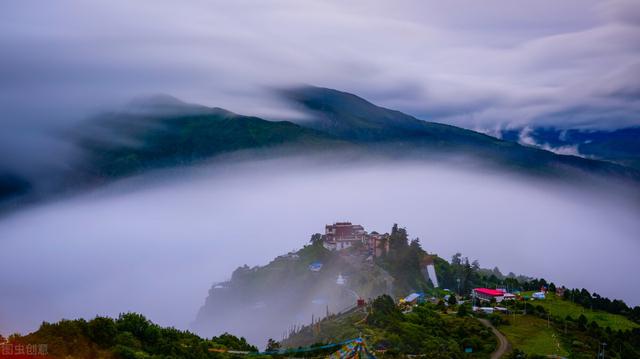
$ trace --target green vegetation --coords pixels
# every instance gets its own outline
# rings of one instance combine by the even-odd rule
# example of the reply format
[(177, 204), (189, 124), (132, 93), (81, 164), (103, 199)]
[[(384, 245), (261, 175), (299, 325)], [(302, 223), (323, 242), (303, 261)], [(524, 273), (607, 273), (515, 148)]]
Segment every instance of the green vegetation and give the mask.
[(408, 234), (405, 228), (399, 228), (397, 224), (394, 224), (388, 239), (389, 243), (389, 252), (376, 259), (376, 264), (385, 269), (394, 279), (394, 295), (399, 296), (403, 296), (413, 291), (425, 291), (430, 288), (421, 269), (420, 262), (423, 256), (427, 254), (421, 247), (419, 239), (409, 240)]
[[(393, 356), (413, 354), (437, 358), (487, 358), (496, 346), (496, 337), (477, 319), (486, 315), (472, 312), (469, 293), (476, 286), (504, 286), (527, 294), (542, 287), (550, 288), (546, 300), (501, 302), (515, 315), (492, 314), (486, 318), (508, 338), (515, 350), (510, 356), (531, 357), (554, 354), (576, 358), (594, 358), (601, 343), (607, 343), (608, 358), (640, 358), (640, 325), (634, 322), (639, 307), (629, 308), (623, 301), (606, 299), (583, 290), (566, 290), (563, 298), (554, 296), (555, 284), (543, 280), (502, 274), (499, 269), (481, 269), (479, 263), (456, 253), (450, 263), (434, 255), (427, 257), (418, 239), (410, 240), (406, 229), (394, 225), (388, 238), (389, 252), (372, 260), (365, 248), (351, 248), (337, 253), (324, 249), (320, 234), (313, 234), (309, 244), (298, 251), (278, 257), (266, 266), (256, 267), (241, 266), (233, 272), (231, 280), (214, 286), (196, 321), (199, 332), (219, 333), (224, 331), (241, 332), (249, 339), (264, 340), (266, 327), (275, 335), (289, 333), (283, 343), (270, 339), (267, 347), (272, 350), (313, 346), (295, 354), (305, 357), (327, 355), (337, 347), (315, 348), (327, 344), (334, 344), (362, 336), (371, 349)], [(64, 320), (54, 324), (44, 323), (37, 332), (24, 336), (12, 336), (11, 340), (26, 344), (48, 343), (49, 353), (58, 357), (81, 358), (222, 358), (230, 356), (225, 350), (258, 351), (245, 340), (226, 333), (206, 340), (190, 332), (156, 326), (138, 313), (126, 313), (115, 319), (100, 317), (91, 320)], [(432, 259), (435, 263), (440, 282), (453, 290), (433, 289), (421, 270), (422, 261)], [(391, 296), (405, 296), (412, 291), (424, 291), (426, 301), (417, 305), (405, 302), (397, 304)], [(358, 297), (369, 299), (366, 306), (354, 307)], [(339, 274), (349, 280), (347, 285), (335, 281)], [(313, 312), (313, 325), (303, 326), (295, 323), (309, 323)], [(283, 357), (292, 353), (280, 352), (272, 355)], [(321, 271), (309, 264), (322, 263)], [(445, 301), (445, 293), (452, 295)]]
[(521, 350), (528, 354), (548, 355), (552, 354), (564, 356), (569, 355), (568, 351), (564, 349), (558, 333), (553, 327), (547, 327), (547, 321), (533, 316), (525, 316), (519, 315), (514, 317), (510, 316), (508, 319), (509, 324), (501, 326), (499, 330), (507, 337), (512, 346)]
[(186, 114), (172, 116), (115, 114), (103, 116), (100, 124), (110, 131), (118, 133), (121, 140), (117, 142), (83, 138), (80, 145), (88, 150), (88, 175), (100, 178), (112, 178), (124, 176), (151, 169), (158, 168), (193, 164), (220, 154), (246, 149), (253, 149), (276, 146), (285, 144), (311, 146), (322, 144), (329, 146), (339, 143), (326, 135), (314, 130), (305, 128), (287, 121), (273, 122), (254, 117), (242, 116), (218, 109), (201, 110), (194, 114), (188, 115), (190, 108), (185, 108)]
[[(628, 330), (640, 327), (640, 325), (621, 315), (608, 313), (600, 310), (590, 310), (571, 301), (558, 297), (552, 293), (548, 293), (545, 300), (534, 301), (535, 305), (539, 305), (543, 307), (553, 316), (561, 318), (571, 317), (577, 319), (581, 314), (587, 318), (588, 322), (595, 321), (599, 326), (604, 328), (609, 327), (613, 330)], [(525, 294), (530, 296), (531, 292), (525, 292)]]
[(361, 333), (363, 321), (366, 319), (367, 315), (363, 310), (353, 310), (339, 315), (332, 315), (323, 319), (314, 326), (308, 326), (304, 327), (298, 332), (286, 339), (282, 344), (286, 347), (293, 348), (306, 346), (321, 343), (338, 343), (350, 339), (358, 337)]
[(452, 258), (450, 262), (436, 256), (434, 258), (434, 264), (440, 286), (451, 290), (459, 295), (467, 296), (470, 295), (473, 288), (482, 287), (493, 288), (500, 287), (507, 288), (511, 291), (516, 291), (534, 290), (548, 285), (547, 281), (543, 279), (536, 279), (523, 276), (517, 276), (511, 272), (507, 275), (503, 275), (497, 267), (491, 270), (482, 268), (477, 260), (470, 261), (468, 257), (463, 257), (461, 253), (456, 253)]
[[(558, 347), (568, 352), (571, 358), (592, 358), (596, 356), (601, 343), (608, 343), (608, 357), (615, 358), (625, 358), (640, 357), (640, 327), (635, 327), (629, 330), (614, 330), (610, 327), (601, 327), (597, 321), (589, 321), (586, 316), (581, 314), (576, 319), (570, 316), (564, 317), (551, 314), (547, 307), (542, 305), (543, 301), (526, 301), (526, 315), (519, 314), (505, 315), (495, 314), (490, 317), (501, 317), (499, 321), (492, 321), (495, 325), (499, 325), (499, 330), (505, 334), (515, 347), (530, 355), (546, 355), (550, 353), (549, 345), (553, 344), (558, 351)], [(525, 302), (516, 301), (507, 305), (513, 313), (523, 313), (525, 306)], [(549, 302), (549, 308), (553, 308), (553, 302)]]
[[(199, 331), (213, 333), (224, 331), (237, 332), (244, 330), (248, 339), (256, 342), (263, 340), (265, 331), (268, 336), (277, 337), (291, 330), (291, 325), (299, 325), (309, 322), (312, 318), (325, 317), (328, 313), (338, 313), (354, 306), (358, 297), (373, 298), (388, 292), (393, 279), (381, 268), (366, 260), (366, 255), (356, 251), (332, 252), (324, 248), (321, 242), (316, 240), (298, 251), (279, 257), (264, 266), (253, 267), (243, 266), (234, 271), (229, 282), (219, 283), (211, 289), (207, 298), (196, 319), (195, 326)], [(349, 280), (347, 285), (339, 285), (335, 282), (340, 274)], [(320, 271), (311, 271), (309, 265), (316, 262), (323, 264)], [(256, 329), (245, 326), (249, 320)]]
[(65, 358), (138, 358), (220, 358), (231, 357), (223, 350), (236, 350), (257, 352), (257, 348), (247, 343), (244, 338), (239, 338), (227, 333), (207, 340), (187, 331), (181, 331), (174, 328), (164, 328), (152, 323), (143, 316), (135, 313), (122, 314), (116, 319), (104, 317), (97, 317), (89, 321), (81, 319), (75, 320), (65, 320), (55, 323), (43, 323), (37, 331), (26, 336), (14, 335), (9, 339), (13, 342), (23, 344), (46, 344), (48, 354), (54, 357)]
[[(104, 114), (73, 132), (75, 145), (85, 151), (80, 152), (81, 163), (68, 171), (49, 173), (48, 177), (59, 177), (60, 186), (48, 186), (44, 194), (52, 195), (61, 190), (72, 191), (107, 182), (114, 179), (156, 169), (196, 164), (220, 155), (241, 151), (251, 151), (252, 158), (292, 152), (306, 151), (310, 153), (340, 149), (358, 149), (360, 154), (410, 158), (428, 158), (437, 154), (449, 155), (453, 153), (473, 156), (491, 166), (497, 166), (544, 178), (571, 178), (582, 172), (636, 181), (640, 180), (640, 170), (608, 162), (572, 156), (560, 156), (548, 151), (525, 146), (454, 126), (420, 120), (400, 112), (379, 107), (354, 95), (330, 89), (306, 86), (285, 91), (283, 95), (315, 119), (297, 124), (287, 121), (269, 121), (255, 117), (238, 115), (222, 109), (187, 104), (175, 99), (165, 99), (140, 109), (133, 107), (128, 111)], [(34, 184), (14, 173), (0, 173), (0, 201), (32, 195), (35, 191), (41, 197), (45, 188), (31, 188)], [(277, 149), (269, 152), (260, 151), (266, 148)], [(624, 136), (626, 142), (636, 138)]]
[[(317, 121), (310, 121), (306, 125), (346, 141), (363, 144), (375, 142), (383, 142), (401, 144), (402, 152), (407, 154), (407, 149), (420, 150), (428, 149), (422, 153), (443, 150), (450, 153), (456, 151), (477, 156), (481, 159), (487, 159), (497, 164), (522, 172), (540, 176), (559, 175), (571, 175), (567, 169), (580, 169), (591, 173), (614, 174), (627, 178), (640, 179), (640, 171), (607, 162), (585, 159), (574, 156), (560, 156), (548, 151), (521, 145), (514, 141), (504, 141), (491, 136), (449, 125), (419, 120), (401, 112), (379, 107), (355, 95), (327, 88), (304, 86), (284, 91), (284, 96), (308, 111)], [(388, 150), (394, 146), (386, 146)]]
[[(638, 347), (631, 338), (636, 338), (640, 330), (638, 325), (632, 321), (638, 308), (629, 308), (621, 301), (602, 298), (584, 291), (572, 292), (576, 301), (554, 297), (555, 284), (542, 279), (529, 278), (513, 274), (503, 275), (498, 268), (483, 269), (477, 261), (472, 261), (458, 253), (452, 257), (451, 263), (432, 254), (441, 287), (448, 287), (450, 291), (433, 288), (421, 270), (421, 263), (427, 254), (422, 248), (418, 239), (410, 240), (407, 230), (394, 224), (388, 237), (389, 251), (371, 261), (366, 259), (363, 249), (352, 248), (338, 252), (331, 252), (323, 248), (320, 234), (313, 235), (309, 244), (297, 252), (278, 258), (264, 267), (242, 267), (235, 271), (230, 282), (224, 284), (225, 290), (213, 290), (199, 317), (200, 322), (211, 326), (212, 318), (226, 325), (215, 329), (235, 331), (234, 321), (224, 322), (225, 317), (235, 318), (251, 309), (251, 320), (258, 326), (272, 326), (274, 322), (270, 314), (295, 322), (292, 313), (302, 313), (315, 298), (328, 298), (331, 305), (327, 314), (315, 317), (316, 323), (313, 327), (280, 328), (280, 333), (287, 331), (291, 337), (283, 343), (287, 348), (323, 343), (333, 343), (353, 338), (362, 333), (370, 343), (391, 348), (399, 353), (423, 353), (425, 337), (412, 338), (412, 330), (423, 332), (431, 325), (447, 328), (457, 325), (456, 318), (468, 325), (480, 324), (472, 317), (480, 314), (471, 313), (470, 292), (475, 287), (505, 287), (512, 291), (530, 292), (548, 286), (550, 293), (546, 301), (526, 301), (527, 315), (509, 327), (500, 315), (490, 316), (493, 324), (526, 342), (514, 340), (526, 353), (548, 354), (553, 352), (545, 350), (560, 342), (561, 353), (576, 355), (591, 355), (597, 351), (598, 341), (617, 342), (619, 347), (611, 353), (637, 353)], [(412, 292), (423, 292), (430, 303), (422, 304), (411, 313), (401, 314), (393, 305), (376, 300), (367, 314), (357, 310), (338, 315), (332, 314), (354, 305), (354, 293), (367, 300), (385, 293), (398, 299)], [(524, 311), (525, 302), (501, 303), (518, 314)], [(323, 262), (321, 272), (311, 272), (307, 265), (316, 261)], [(347, 279), (347, 286), (336, 285), (336, 278), (340, 272)], [(428, 323), (418, 314), (424, 311), (438, 319)], [(263, 301), (265, 309), (252, 310), (252, 304)], [(584, 307), (584, 302), (606, 309), (591, 310)], [(452, 295), (445, 303), (444, 296), (457, 292), (459, 296)], [(344, 307), (338, 309), (334, 303), (343, 303)], [(542, 329), (537, 336), (529, 332)], [(458, 300), (466, 300), (465, 305), (458, 305)], [(445, 342), (439, 342), (440, 346), (449, 347)], [(432, 335), (438, 338), (442, 333), (436, 332)], [(444, 315), (447, 311), (456, 315)], [(288, 293), (284, 298), (279, 293)], [(545, 327), (548, 319), (550, 328)]]
[(613, 314), (619, 314), (628, 318), (636, 323), (640, 323), (640, 306), (628, 307), (624, 301), (615, 299), (613, 300), (601, 296), (596, 293), (590, 293), (584, 288), (580, 290), (576, 289), (569, 290), (565, 290), (564, 295), (564, 300), (573, 302), (591, 310), (598, 310)]
[[(512, 291), (522, 291), (529, 295), (543, 287), (548, 287), (550, 291), (546, 300), (526, 302), (527, 315), (508, 316), (494, 315), (489, 317), (494, 325), (504, 332), (515, 347), (530, 356), (556, 354), (580, 358), (594, 357), (597, 353), (600, 343), (607, 342), (609, 346), (610, 357), (640, 357), (640, 326), (637, 322), (640, 315), (640, 307), (629, 308), (623, 301), (604, 298), (596, 294), (592, 294), (585, 290), (566, 290), (563, 298), (556, 297), (553, 293), (557, 287), (543, 279), (529, 278), (513, 274), (503, 275), (497, 267), (492, 270), (482, 269), (477, 261), (472, 261), (458, 253), (448, 262), (436, 256), (434, 261), (440, 284), (467, 298), (474, 287), (505, 287)], [(415, 270), (415, 254), (422, 251), (417, 240), (406, 244), (406, 230), (396, 230), (396, 237), (404, 239), (391, 246), (391, 253), (382, 259), (393, 263), (382, 263), (394, 277), (405, 277), (399, 284), (404, 284), (403, 290), (422, 290), (425, 286)], [(517, 301), (510, 304), (502, 303), (517, 313), (523, 313), (525, 302)], [(442, 297), (442, 291), (427, 289), (428, 294)], [(435, 307), (442, 311), (447, 311), (442, 299)], [(458, 311), (464, 318), (467, 306), (458, 306)], [(455, 300), (450, 298), (451, 310), (455, 307)], [(397, 329), (392, 333), (403, 333)]]
[[(409, 313), (403, 314), (391, 298), (387, 295), (376, 298), (367, 308), (357, 309), (343, 315), (327, 318), (312, 326), (307, 326), (286, 340), (283, 345), (289, 347), (305, 346), (314, 343), (339, 342), (356, 337), (361, 334), (373, 349), (386, 351), (386, 355), (419, 354), (434, 358), (488, 358), (490, 353), (495, 349), (496, 341), (492, 333), (477, 320), (471, 317), (447, 315), (438, 310), (436, 304), (424, 303), (417, 306)], [(473, 354), (464, 354), (465, 349), (471, 349)]]
[(531, 302), (535, 305), (540, 305), (550, 312), (552, 316), (563, 318), (570, 316), (575, 319), (583, 313), (589, 321), (596, 321), (601, 327), (609, 327), (613, 330), (628, 330), (640, 327), (640, 306), (630, 307), (621, 300), (611, 300), (594, 293), (590, 293), (585, 289), (565, 290), (563, 298), (555, 296), (556, 284), (547, 282), (544, 278), (537, 279), (511, 274), (504, 276), (497, 267), (492, 270), (482, 269), (476, 260), (470, 263), (469, 259), (458, 253), (452, 257), (451, 263), (439, 258), (435, 257), (435, 266), (441, 286), (449, 288), (461, 295), (469, 295), (473, 287), (506, 288), (511, 291), (519, 291), (530, 298), (532, 293), (544, 287), (548, 289), (546, 300)]

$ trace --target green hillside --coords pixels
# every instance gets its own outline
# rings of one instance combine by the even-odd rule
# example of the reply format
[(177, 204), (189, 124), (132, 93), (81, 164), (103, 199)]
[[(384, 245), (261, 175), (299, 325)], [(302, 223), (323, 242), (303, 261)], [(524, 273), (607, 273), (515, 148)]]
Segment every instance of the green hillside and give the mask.
[[(406, 229), (393, 225), (390, 232), (379, 235), (378, 252), (362, 244), (339, 251), (329, 251), (324, 246), (325, 237), (315, 233), (302, 249), (277, 257), (267, 265), (254, 267), (242, 266), (234, 271), (229, 281), (214, 284), (192, 327), (200, 336), (170, 328), (161, 328), (138, 314), (123, 314), (118, 319), (102, 318), (45, 323), (34, 333), (24, 336), (11, 336), (15, 343), (48, 343), (50, 352), (58, 357), (83, 358), (147, 358), (156, 357), (201, 358), (227, 357), (225, 350), (256, 351), (249, 343), (269, 343), (271, 348), (288, 348), (305, 357), (324, 355), (346, 340), (362, 337), (374, 352), (384, 355), (423, 355), (440, 358), (487, 358), (496, 348), (507, 348), (499, 333), (495, 337), (488, 323), (492, 323), (506, 338), (514, 349), (512, 355), (566, 355), (572, 358), (594, 358), (603, 342), (608, 344), (608, 354), (614, 358), (632, 358), (640, 356), (640, 306), (630, 308), (622, 301), (605, 298), (582, 289), (566, 289), (564, 299), (549, 293), (546, 300), (527, 300), (524, 296), (512, 301), (503, 301), (499, 305), (507, 308), (508, 314), (473, 312), (473, 305), (496, 306), (493, 302), (472, 303), (471, 290), (477, 287), (506, 287), (526, 295), (535, 289), (547, 286), (552, 293), (556, 288), (554, 283), (522, 276), (503, 276), (498, 269), (488, 270), (458, 253), (448, 261), (426, 252), (417, 239), (411, 240)], [(424, 263), (434, 263), (441, 288), (435, 288), (423, 271)], [(400, 300), (411, 293), (418, 295), (415, 303)], [(289, 356), (294, 352), (277, 352), (274, 356)], [(246, 339), (234, 337), (224, 332), (240, 334)], [(325, 344), (332, 346), (322, 349), (314, 349)]]
[[(368, 307), (357, 309), (342, 315), (326, 318), (314, 325), (305, 327), (290, 336), (282, 342), (283, 346), (292, 348), (311, 345), (315, 343), (330, 343), (341, 342), (361, 335), (373, 349), (391, 356), (417, 354), (435, 358), (488, 358), (496, 346), (496, 339), (489, 330), (473, 317), (450, 315), (441, 313), (434, 304), (425, 303), (416, 307), (409, 313), (403, 313), (389, 296), (381, 296), (373, 301)], [(464, 352), (470, 349), (471, 353)]]
[[(320, 343), (336, 343), (355, 337), (362, 332), (371, 343), (390, 343), (389, 348), (406, 354), (418, 353), (431, 337), (418, 339), (410, 345), (405, 342), (411, 331), (424, 332), (423, 323), (412, 314), (402, 314), (394, 327), (379, 327), (371, 316), (373, 299), (383, 295), (396, 303), (412, 292), (424, 293), (425, 304), (419, 309), (443, 322), (430, 324), (440, 327), (455, 326), (460, 318), (475, 318), (473, 324), (467, 321), (465, 325), (476, 325), (481, 314), (471, 314), (471, 290), (477, 287), (506, 287), (525, 293), (543, 287), (555, 288), (554, 284), (542, 279), (535, 279), (522, 276), (503, 276), (498, 269), (488, 270), (458, 253), (448, 261), (426, 252), (417, 239), (411, 240), (406, 229), (394, 225), (381, 246), (389, 248), (374, 258), (366, 247), (356, 246), (339, 251), (329, 251), (322, 246), (322, 236), (313, 234), (311, 243), (300, 250), (277, 258), (264, 267), (240, 267), (234, 272), (230, 281), (214, 285), (198, 315), (195, 328), (201, 333), (212, 335), (225, 330), (240, 333), (252, 342), (262, 342), (269, 337), (277, 339), (285, 337), (283, 343), (290, 348)], [(513, 314), (495, 322), (504, 333), (513, 338), (513, 345), (530, 353), (551, 354), (547, 349), (561, 341), (561, 349), (555, 353), (593, 353), (599, 340), (618, 341), (620, 345), (619, 352), (637, 353), (640, 349), (631, 339), (640, 335), (640, 307), (629, 308), (624, 302), (600, 297), (582, 290), (579, 304), (550, 295), (547, 301), (516, 301), (500, 304), (508, 307)], [(422, 267), (424, 260), (433, 261), (440, 288), (435, 288), (425, 275)], [(358, 297), (369, 303), (366, 309), (353, 309)], [(314, 263), (322, 263), (321, 268), (314, 272), (309, 266)], [(448, 308), (443, 301), (447, 294), (451, 302)], [(597, 308), (604, 308), (592, 312), (587, 308), (592, 304)], [(457, 300), (465, 301), (464, 305), (456, 305)], [(339, 277), (344, 277), (344, 284), (337, 281)], [(558, 338), (558, 327), (563, 331)], [(436, 332), (435, 337), (444, 335)], [(454, 313), (462, 311), (460, 316)]]
[(101, 116), (90, 128), (84, 129), (80, 141), (80, 146), (85, 149), (84, 167), (79, 171), (95, 178), (115, 178), (159, 168), (194, 164), (211, 158), (217, 155), (241, 150), (271, 148), (285, 145), (293, 147), (297, 146), (310, 150), (326, 147), (336, 147), (342, 143), (314, 130), (305, 128), (287, 121), (268, 121), (255, 117), (242, 116), (220, 109), (200, 109), (196, 111), (187, 106), (181, 114), (109, 114)]
[(524, 146), (512, 141), (506, 141), (473, 131), (449, 125), (421, 120), (400, 112), (377, 106), (355, 95), (327, 88), (305, 86), (282, 91), (283, 95), (312, 117), (314, 121), (305, 120), (304, 125), (345, 140), (365, 144), (376, 149), (385, 151), (398, 150), (405, 154), (421, 155), (437, 153), (462, 154), (473, 156), (515, 171), (546, 176), (566, 176), (576, 170), (585, 171), (592, 174), (611, 175), (621, 178), (640, 180), (640, 172), (620, 165), (573, 156), (564, 156), (536, 148)]
[[(194, 326), (199, 332), (211, 335), (224, 331), (241, 333), (251, 341), (260, 342), (267, 337), (281, 338), (282, 334), (311, 321), (344, 311), (355, 306), (357, 299), (370, 300), (384, 294), (390, 295), (395, 298), (405, 296), (412, 291), (428, 291), (433, 289), (420, 269), (420, 261), (426, 254), (417, 240), (410, 241), (406, 230), (394, 225), (389, 236), (389, 252), (373, 259), (366, 248), (356, 246), (340, 251), (329, 251), (323, 247), (320, 234), (313, 235), (311, 243), (298, 250), (276, 258), (268, 264), (251, 268), (244, 266), (235, 270), (229, 281), (214, 284), (197, 316)], [(310, 265), (320, 262), (321, 268), (312, 271)], [(247, 326), (246, 321), (250, 321), (256, 325)], [(343, 277), (343, 283), (339, 283), (338, 277)]]
[(312, 115), (312, 121), (304, 121), (307, 126), (343, 139), (360, 142), (387, 142), (404, 141), (408, 142), (419, 141), (436, 145), (500, 145), (511, 148), (516, 147), (512, 142), (508, 142), (470, 130), (444, 124), (420, 120), (401, 112), (377, 106), (355, 95), (333, 89), (310, 86), (304, 86), (281, 91), (283, 96), (299, 106), (304, 111)]
[[(210, 335), (225, 331), (241, 333), (251, 341), (262, 342), (267, 337), (279, 338), (294, 325), (301, 325), (314, 319), (324, 317), (329, 313), (337, 313), (354, 306), (358, 298), (374, 298), (393, 289), (393, 278), (377, 265), (365, 261), (366, 257), (356, 253), (346, 256), (327, 250), (320, 244), (310, 244), (299, 250), (277, 258), (265, 266), (253, 267), (242, 266), (234, 271), (229, 281), (213, 285), (203, 306), (198, 313), (194, 326), (199, 332)], [(321, 269), (316, 271), (309, 269), (312, 263), (321, 263)], [(342, 285), (337, 283), (338, 276), (344, 276), (346, 284)]]
[(13, 198), (19, 198), (26, 202), (87, 188), (120, 178), (162, 168), (191, 165), (215, 159), (219, 155), (244, 151), (253, 159), (293, 153), (317, 154), (330, 152), (340, 155), (355, 153), (360, 158), (418, 159), (445, 160), (450, 156), (471, 157), (490, 167), (496, 167), (517, 173), (557, 179), (582, 179), (589, 175), (598, 175), (613, 179), (636, 182), (640, 180), (640, 171), (617, 164), (572, 156), (564, 156), (502, 140), (473, 131), (453, 126), (420, 120), (400, 112), (380, 107), (354, 95), (326, 88), (303, 87), (281, 91), (281, 95), (312, 118), (298, 123), (287, 121), (269, 121), (256, 117), (239, 115), (222, 109), (184, 103), (174, 98), (163, 96), (147, 101), (138, 101), (121, 111), (106, 113), (90, 120), (70, 133), (65, 138), (79, 149), (78, 161), (47, 177), (51, 183), (41, 188), (32, 188), (29, 180), (16, 175), (0, 176), (0, 202)]
[[(636, 328), (640, 328), (640, 324), (636, 323), (621, 315), (609, 313), (601, 310), (594, 310), (584, 307), (569, 300), (563, 299), (552, 293), (548, 293), (545, 300), (536, 301), (534, 305), (539, 305), (543, 307), (552, 315), (561, 318), (565, 318), (569, 316), (575, 319), (583, 315), (587, 318), (588, 322), (595, 321), (599, 326), (604, 328), (609, 327), (613, 330), (630, 330)], [(533, 292), (526, 292), (524, 293), (529, 295)]]
[(589, 321), (585, 316), (573, 317), (560, 317), (550, 313), (560, 309), (553, 303), (542, 305), (543, 301), (536, 301), (527, 304), (526, 314), (524, 314), (524, 303), (517, 302), (506, 305), (512, 313), (506, 314), (493, 314), (489, 316), (500, 332), (504, 334), (514, 349), (513, 358), (517, 357), (518, 353), (532, 357), (552, 355), (574, 358), (595, 358), (603, 342), (608, 344), (608, 356), (614, 358), (630, 358), (640, 356), (640, 328), (636, 325), (629, 329), (614, 330), (610, 326), (604, 327), (599, 325), (597, 320)]
[(547, 355), (555, 355), (566, 356), (570, 353), (565, 349), (565, 345), (560, 339), (560, 333), (555, 328), (547, 326), (547, 321), (541, 318), (530, 316), (515, 316), (508, 318), (509, 325), (500, 326), (500, 330), (507, 338), (512, 346), (521, 350), (528, 354)]

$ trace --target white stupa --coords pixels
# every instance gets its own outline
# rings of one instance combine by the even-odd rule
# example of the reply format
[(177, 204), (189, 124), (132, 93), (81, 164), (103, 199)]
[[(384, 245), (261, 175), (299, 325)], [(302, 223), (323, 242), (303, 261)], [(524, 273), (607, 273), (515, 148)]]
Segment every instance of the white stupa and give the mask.
[(336, 284), (340, 285), (344, 285), (345, 284), (345, 280), (341, 273), (340, 273), (338, 277), (337, 276)]

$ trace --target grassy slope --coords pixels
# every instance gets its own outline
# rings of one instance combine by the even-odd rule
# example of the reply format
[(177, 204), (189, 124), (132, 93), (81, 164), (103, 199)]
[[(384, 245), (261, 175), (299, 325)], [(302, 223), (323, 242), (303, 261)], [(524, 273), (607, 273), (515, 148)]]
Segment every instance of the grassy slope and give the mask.
[(378, 337), (380, 333), (370, 330), (363, 332), (364, 326), (361, 322), (366, 318), (366, 314), (361, 308), (338, 316), (332, 316), (321, 320), (319, 324), (314, 327), (308, 326), (304, 328), (298, 333), (292, 336), (283, 343), (284, 347), (294, 347), (305, 346), (320, 342), (327, 343), (334, 343), (358, 337), (361, 333), (369, 338), (373, 336)]
[[(465, 358), (488, 358), (490, 353), (494, 350), (496, 345), (495, 338), (479, 321), (471, 317), (462, 318), (433, 311), (433, 304), (424, 304), (425, 308), (432, 308), (426, 311), (415, 308), (413, 313), (405, 314), (395, 326), (386, 327), (369, 323), (370, 315), (371, 308), (359, 309), (340, 315), (327, 318), (314, 326), (307, 326), (284, 341), (283, 346), (292, 348), (311, 345), (317, 343), (335, 343), (361, 336), (366, 340), (370, 348), (375, 348), (377, 343), (387, 343), (388, 349), (397, 353), (411, 354), (420, 353), (410, 349), (413, 346), (420, 346), (419, 342), (434, 339), (441, 340), (438, 345), (447, 345), (441, 343), (448, 341), (455, 347), (462, 351), (465, 346), (475, 347), (474, 354), (463, 354)], [(432, 348), (431, 356), (435, 352), (438, 348)], [(442, 349), (446, 351), (452, 348)]]
[[(605, 327), (609, 326), (613, 330), (627, 330), (639, 327), (639, 325), (620, 315), (608, 313), (603, 311), (591, 310), (570, 301), (567, 301), (555, 296), (555, 294), (549, 294), (545, 300), (535, 301), (535, 305), (540, 305), (550, 312), (551, 315), (564, 318), (568, 315), (575, 319), (576, 319), (583, 313), (589, 322), (594, 321), (601, 327)], [(532, 292), (528, 292), (524, 294), (531, 295)]]
[(568, 351), (563, 347), (559, 338), (559, 334), (552, 328), (547, 327), (547, 322), (543, 319), (532, 316), (525, 316), (519, 315), (514, 317), (510, 316), (508, 318), (510, 324), (500, 326), (499, 330), (504, 334), (512, 345), (514, 347), (524, 351), (528, 354), (548, 355), (553, 354), (564, 356), (568, 355)]

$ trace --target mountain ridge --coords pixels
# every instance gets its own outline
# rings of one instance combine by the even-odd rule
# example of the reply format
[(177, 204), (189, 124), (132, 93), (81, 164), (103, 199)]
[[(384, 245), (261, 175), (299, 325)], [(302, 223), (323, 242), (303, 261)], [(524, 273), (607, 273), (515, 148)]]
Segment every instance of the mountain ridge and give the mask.
[(465, 151), (509, 165), (514, 165), (524, 170), (546, 167), (547, 170), (557, 170), (559, 166), (573, 167), (590, 172), (605, 174), (616, 174), (636, 180), (640, 180), (640, 171), (617, 164), (578, 157), (558, 154), (538, 148), (522, 145), (514, 141), (508, 141), (467, 129), (441, 123), (424, 121), (398, 111), (380, 107), (356, 95), (328, 88), (305, 86), (281, 91), (285, 97), (297, 104), (299, 109), (315, 117), (315, 121), (304, 121), (308, 126), (327, 133), (342, 139), (373, 144), (394, 142), (407, 143), (426, 149), (438, 151)]
[(563, 152), (579, 156), (608, 161), (620, 164), (631, 168), (640, 169), (640, 126), (620, 128), (613, 130), (579, 129), (561, 129), (547, 126), (545, 127), (529, 127), (501, 130), (495, 134), (499, 137), (510, 141), (523, 143), (556, 152)]
[(316, 153), (349, 149), (360, 151), (363, 155), (376, 154), (393, 158), (423, 158), (435, 155), (466, 155), (521, 173), (545, 177), (579, 177), (585, 174), (600, 175), (640, 183), (640, 171), (613, 163), (557, 154), (454, 126), (421, 120), (398, 111), (381, 107), (353, 94), (326, 88), (307, 86), (279, 90), (280, 95), (311, 116), (312, 121), (269, 121), (259, 117), (242, 115), (220, 108), (187, 103), (167, 95), (159, 95), (146, 99), (136, 99), (125, 109), (100, 115), (66, 134), (66, 139), (76, 145), (80, 153), (80, 160), (63, 173), (53, 173), (52, 177), (60, 177), (61, 184), (43, 191), (35, 188), (29, 179), (12, 173), (5, 173), (0, 184), (0, 208), (13, 208), (23, 202), (36, 201), (62, 193), (70, 193), (108, 183), (117, 179), (163, 168), (192, 165), (213, 159), (222, 154), (246, 150), (282, 149), (294, 153)]

